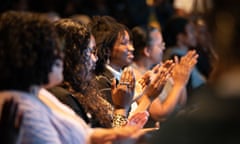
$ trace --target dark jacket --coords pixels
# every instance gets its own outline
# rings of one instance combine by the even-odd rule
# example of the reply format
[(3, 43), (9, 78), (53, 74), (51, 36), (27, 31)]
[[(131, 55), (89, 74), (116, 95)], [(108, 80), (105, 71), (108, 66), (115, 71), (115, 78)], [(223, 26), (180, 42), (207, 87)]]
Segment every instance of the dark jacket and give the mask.
[(105, 71), (101, 74), (96, 76), (97, 86), (100, 91), (102, 94), (102, 95), (104, 98), (105, 99), (111, 104), (113, 104), (111, 94), (111, 85), (112, 81), (114, 78), (113, 74), (107, 69), (105, 69)]
[(67, 105), (74, 110), (76, 114), (82, 118), (87, 124), (91, 125), (91, 127), (103, 127), (99, 122), (94, 116), (94, 114), (87, 112), (86, 111), (79, 101), (70, 93), (65, 89), (61, 87), (53, 87), (55, 88), (47, 89), (63, 103)]

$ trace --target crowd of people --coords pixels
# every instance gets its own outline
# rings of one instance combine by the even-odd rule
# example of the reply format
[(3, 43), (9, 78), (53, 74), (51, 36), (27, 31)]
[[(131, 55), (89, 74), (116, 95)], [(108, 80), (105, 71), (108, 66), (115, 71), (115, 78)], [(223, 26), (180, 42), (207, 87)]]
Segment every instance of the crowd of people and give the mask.
[[(237, 7), (239, 3), (233, 0), (222, 0), (207, 2), (203, 0), (201, 4), (205, 6), (205, 11), (197, 12), (202, 7), (197, 7), (198, 2), (193, 2), (192, 14), (188, 11), (180, 8), (180, 0), (172, 3), (175, 9), (174, 13), (162, 22), (159, 18), (167, 18), (157, 14), (159, 8), (166, 12), (170, 1), (164, 0), (153, 1), (147, 0), (145, 4), (149, 9), (146, 23), (127, 23), (120, 17), (109, 16), (106, 9), (95, 15), (83, 15), (77, 14), (63, 18), (54, 13), (46, 13), (6, 10), (0, 14), (0, 67), (1, 71), (0, 80), (0, 143), (9, 144), (22, 143), (26, 144), (39, 143), (47, 143), (101, 144), (118, 143), (122, 144), (209, 143), (223, 143), (234, 144), (240, 142), (237, 132), (239, 128), (239, 73), (239, 11)], [(102, 3), (98, 0), (98, 4), (107, 4), (107, 0)], [(134, 14), (136, 19), (142, 16)]]

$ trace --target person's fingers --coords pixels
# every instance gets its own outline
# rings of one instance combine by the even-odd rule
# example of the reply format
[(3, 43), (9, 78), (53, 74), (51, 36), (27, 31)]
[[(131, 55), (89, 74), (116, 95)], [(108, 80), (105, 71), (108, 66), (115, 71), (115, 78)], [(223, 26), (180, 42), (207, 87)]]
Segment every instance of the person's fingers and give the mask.
[(144, 115), (144, 117), (143, 115), (141, 119), (137, 119), (136, 125), (140, 127), (140, 128), (144, 128), (143, 127), (146, 123), (148, 119), (148, 117)]
[(168, 68), (173, 64), (173, 60), (167, 60), (167, 61), (163, 63), (162, 67), (167, 68)]
[(157, 64), (157, 65), (153, 67), (152, 71), (153, 73), (157, 73), (160, 66), (160, 64)]
[(138, 112), (132, 115), (129, 119), (129, 121), (132, 120), (138, 120), (144, 117), (148, 117), (149, 115), (150, 114), (146, 111), (142, 111), (144, 112)]
[(128, 72), (128, 68), (124, 68), (124, 69), (121, 75), (120, 82), (121, 83), (122, 82), (126, 82), (127, 78), (128, 80), (128, 74), (129, 76)]
[(16, 129), (16, 124), (17, 114), (18, 108), (18, 104), (16, 103), (12, 100), (11, 102), (12, 108), (10, 114), (11, 121), (10, 121), (13, 125)]
[(116, 79), (113, 79), (111, 85), (112, 90), (115, 90), (116, 86)]
[(135, 80), (136, 82), (135, 77), (135, 76), (132, 68), (130, 66), (129, 70), (131, 78), (130, 79), (130, 84), (133, 91), (135, 88), (135, 82), (136, 84)]
[(156, 122), (155, 125), (155, 127), (145, 128), (141, 130), (145, 132), (145, 133), (158, 130), (160, 129), (160, 122)]
[(17, 119), (15, 123), (16, 132), (18, 133), (19, 132), (22, 125), (23, 119), (23, 112), (19, 112), (18, 110), (18, 115)]
[(132, 139), (136, 139), (145, 134), (146, 133), (148, 132), (146, 131), (145, 131), (142, 129), (136, 132), (132, 135)]
[(3, 124), (9, 124), (13, 126), (11, 127), (14, 127), (16, 114), (17, 108), (16, 104), (14, 102), (13, 98), (6, 100), (3, 106), (3, 115), (7, 116), (5, 117), (3, 122), (5, 123)]

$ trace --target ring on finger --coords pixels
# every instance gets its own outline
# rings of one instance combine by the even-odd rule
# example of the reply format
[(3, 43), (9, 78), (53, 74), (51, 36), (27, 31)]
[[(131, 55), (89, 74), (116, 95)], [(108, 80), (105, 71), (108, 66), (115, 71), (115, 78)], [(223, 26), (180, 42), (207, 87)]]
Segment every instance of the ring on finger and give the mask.
[(132, 88), (132, 85), (128, 82), (120, 82), (119, 85), (124, 85), (128, 87), (126, 88)]
[(120, 82), (119, 85), (127, 85), (127, 86), (131, 84), (128, 82)]

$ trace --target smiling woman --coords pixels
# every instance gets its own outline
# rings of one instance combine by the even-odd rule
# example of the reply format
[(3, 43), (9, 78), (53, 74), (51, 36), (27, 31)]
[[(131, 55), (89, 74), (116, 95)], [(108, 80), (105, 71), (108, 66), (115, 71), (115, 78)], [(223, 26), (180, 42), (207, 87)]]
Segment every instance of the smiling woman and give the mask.
[(112, 79), (117, 78), (115, 79), (120, 80), (121, 72), (124, 67), (130, 65), (133, 59), (133, 52), (134, 48), (132, 47), (131, 42), (130, 34), (128, 28), (121, 24), (111, 17), (107, 16), (97, 16), (99, 17), (94, 17), (92, 22), (90, 24), (91, 29), (93, 34), (96, 39), (96, 45), (98, 49), (98, 60), (96, 64), (96, 70), (95, 70), (97, 77), (97, 81), (98, 87), (103, 95), (103, 96), (108, 102), (112, 103), (111, 90), (111, 85)]

